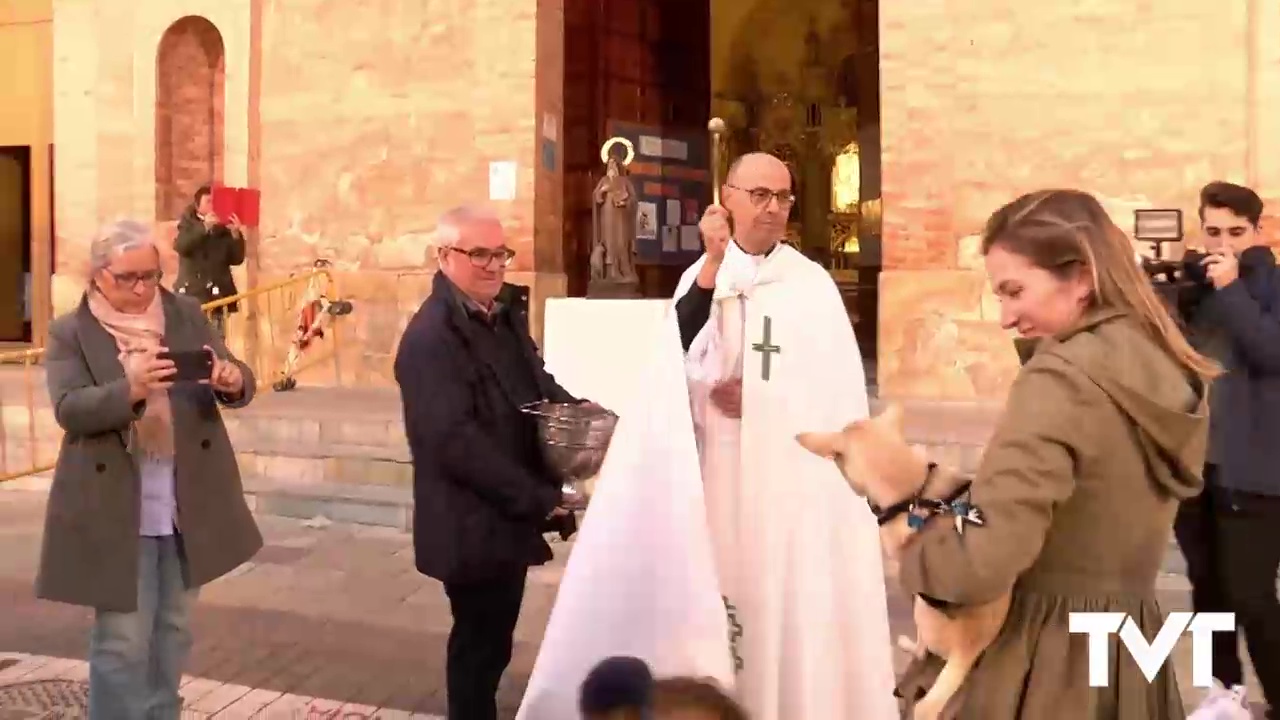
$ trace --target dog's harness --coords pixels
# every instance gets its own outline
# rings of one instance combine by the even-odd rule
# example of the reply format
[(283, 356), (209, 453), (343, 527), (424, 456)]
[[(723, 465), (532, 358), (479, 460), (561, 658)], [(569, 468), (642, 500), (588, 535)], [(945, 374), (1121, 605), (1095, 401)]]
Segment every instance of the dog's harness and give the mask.
[(966, 524), (982, 526), (986, 523), (983, 513), (977, 506), (961, 498), (967, 495), (971, 489), (972, 481), (966, 481), (944, 499), (930, 499), (921, 497), (927, 488), (937, 468), (937, 463), (930, 462), (927, 467), (926, 476), (920, 488), (914, 495), (887, 508), (881, 508), (873, 503), (869, 505), (877, 520), (879, 526), (883, 526), (904, 513), (908, 514), (908, 526), (914, 531), (920, 530), (930, 518), (942, 514), (954, 515), (957, 532), (962, 533)]

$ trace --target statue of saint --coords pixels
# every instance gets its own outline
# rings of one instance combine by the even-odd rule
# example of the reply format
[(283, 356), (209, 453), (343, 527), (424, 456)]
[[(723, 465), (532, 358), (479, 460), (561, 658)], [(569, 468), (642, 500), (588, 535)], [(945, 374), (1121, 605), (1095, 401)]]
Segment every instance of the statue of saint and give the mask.
[(617, 159), (611, 156), (607, 161), (606, 172), (595, 188), (593, 194), (593, 244), (590, 258), (591, 280), (619, 283), (638, 282), (635, 266), (634, 247), (638, 209), (638, 201), (636, 188)]

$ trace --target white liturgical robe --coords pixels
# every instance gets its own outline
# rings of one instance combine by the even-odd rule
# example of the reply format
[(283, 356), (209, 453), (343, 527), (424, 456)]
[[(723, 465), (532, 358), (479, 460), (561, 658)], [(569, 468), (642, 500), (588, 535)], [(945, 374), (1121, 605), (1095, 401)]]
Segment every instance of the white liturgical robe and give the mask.
[[(796, 434), (821, 427), (836, 428), (869, 415), (862, 359), (839, 292), (827, 271), (789, 246), (779, 246), (765, 258), (749, 256), (731, 242), (718, 277), (711, 317), (689, 348), (687, 368), (700, 448), (707, 512), (721, 590), (734, 613), (738, 694), (755, 720), (893, 718), (897, 715), (881, 546), (876, 522), (865, 501), (853, 494), (832, 462), (815, 457), (795, 443)], [(742, 420), (726, 419), (709, 401), (709, 391), (719, 380), (738, 375), (743, 381)], [(688, 269), (677, 291), (677, 298), (689, 289), (702, 262)]]
[[(836, 286), (825, 270), (785, 244), (763, 258), (749, 256), (731, 242), (718, 277), (711, 317), (683, 357), (673, 309), (658, 339), (645, 412), (621, 420), (560, 589), (520, 714), (520, 720), (560, 720), (574, 716), (577, 687), (596, 662), (613, 655), (634, 655), (649, 662), (656, 675), (707, 675), (732, 688), (754, 720), (889, 720), (897, 716), (882, 558), (876, 523), (865, 502), (850, 491), (833, 463), (814, 457), (795, 442), (797, 433), (840, 426), (869, 414), (859, 349)], [(722, 378), (741, 376), (743, 383), (742, 421), (725, 418), (709, 402), (709, 389)], [(688, 292), (702, 259), (683, 276), (675, 297)]]

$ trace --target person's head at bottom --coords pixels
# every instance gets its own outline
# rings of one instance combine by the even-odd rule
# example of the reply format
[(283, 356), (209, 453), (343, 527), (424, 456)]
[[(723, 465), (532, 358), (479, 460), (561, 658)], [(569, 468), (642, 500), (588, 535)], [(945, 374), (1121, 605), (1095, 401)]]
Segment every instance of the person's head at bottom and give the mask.
[(579, 700), (579, 707), (584, 720), (644, 720), (651, 706), (654, 678), (645, 661), (632, 657), (611, 657), (598, 664), (589, 674), (581, 686)]
[(603, 661), (593, 669), (582, 685), (580, 696), (580, 710), (584, 720), (747, 720), (747, 716), (740, 706), (714, 683), (703, 679), (682, 677), (654, 679), (649, 667), (641, 660), (631, 657), (613, 657)]

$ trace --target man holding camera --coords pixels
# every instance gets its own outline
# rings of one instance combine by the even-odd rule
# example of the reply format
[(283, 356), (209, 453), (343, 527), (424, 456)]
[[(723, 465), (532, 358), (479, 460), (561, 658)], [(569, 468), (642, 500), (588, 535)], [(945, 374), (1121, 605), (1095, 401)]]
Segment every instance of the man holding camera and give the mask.
[[(1225, 182), (1213, 182), (1201, 189), (1199, 213), (1208, 254), (1188, 252), (1184, 266), (1185, 285), (1178, 306), (1194, 346), (1222, 364), (1225, 372), (1211, 387), (1211, 424), (1204, 493), (1183, 503), (1175, 523), (1175, 534), (1186, 559), (1195, 612), (1234, 612), (1264, 693), (1273, 708), (1267, 717), (1280, 718), (1280, 603), (1275, 589), (1280, 562), (1280, 269), (1258, 230), (1264, 203), (1252, 189)], [(1219, 702), (1231, 695), (1238, 697), (1244, 682), (1236, 634), (1214, 634), (1213, 672), (1225, 689), (1215, 691), (1207, 702)]]

